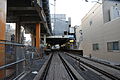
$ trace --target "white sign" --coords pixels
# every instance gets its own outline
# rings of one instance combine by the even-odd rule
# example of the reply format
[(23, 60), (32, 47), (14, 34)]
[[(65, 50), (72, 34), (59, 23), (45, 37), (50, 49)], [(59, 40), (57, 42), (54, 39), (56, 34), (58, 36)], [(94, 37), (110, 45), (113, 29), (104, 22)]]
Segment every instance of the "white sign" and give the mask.
[(69, 28), (70, 33), (76, 33), (74, 31), (74, 27), (70, 27), (70, 30)]

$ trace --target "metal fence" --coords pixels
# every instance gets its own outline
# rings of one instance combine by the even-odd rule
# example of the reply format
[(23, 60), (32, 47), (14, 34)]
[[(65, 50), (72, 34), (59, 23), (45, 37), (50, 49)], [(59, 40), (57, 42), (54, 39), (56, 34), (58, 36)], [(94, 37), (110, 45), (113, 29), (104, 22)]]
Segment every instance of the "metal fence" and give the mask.
[(33, 60), (38, 57), (40, 56), (36, 53), (38, 53), (35, 47), (27, 46), (25, 46), (25, 45), (12, 42), (1, 40), (0, 41), (0, 80), (9, 80), (7, 79), (11, 80), (16, 79), (21, 75), (28, 69), (29, 69), (32, 64)]
[(40, 55), (37, 49), (35, 48), (37, 47), (30, 46), (26, 46), (26, 56), (25, 54), (26, 62), (27, 67), (26, 65), (27, 68), (25, 69), (30, 69), (33, 63), (33, 60), (41, 58), (40, 57)]
[(25, 54), (26, 50), (25, 52), (25, 46), (21, 44), (11, 42), (7, 41), (0, 40), (0, 79), (5, 79), (3, 80), (8, 79), (12, 78), (12, 79), (19, 75), (25, 71)]

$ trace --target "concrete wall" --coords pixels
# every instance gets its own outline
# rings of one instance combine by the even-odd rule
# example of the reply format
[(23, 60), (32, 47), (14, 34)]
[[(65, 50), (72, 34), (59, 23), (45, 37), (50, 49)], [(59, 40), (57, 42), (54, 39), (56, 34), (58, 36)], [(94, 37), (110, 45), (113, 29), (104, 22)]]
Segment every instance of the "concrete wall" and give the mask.
[[(103, 18), (102, 9), (102, 5), (98, 4), (93, 7), (95, 8), (91, 8), (93, 9), (82, 19), (82, 23), (81, 27), (82, 25), (83, 38), (83, 42), (81, 44), (82, 47), (84, 51), (83, 51), (85, 55), (93, 54), (92, 53), (92, 43), (95, 43), (99, 41), (99, 38), (102, 36), (100, 34), (102, 29), (101, 25), (103, 24)], [(91, 22), (92, 20), (92, 24)]]
[[(94, 57), (108, 61), (110, 61), (114, 63), (120, 63), (120, 50), (116, 52), (116, 51), (109, 52), (107, 49), (107, 42), (118, 41), (120, 41), (120, 18), (117, 18), (113, 20), (108, 22), (107, 20), (108, 18), (106, 13), (104, 12), (106, 9), (105, 10), (102, 4), (96, 4), (82, 20), (82, 24), (81, 27), (82, 25), (83, 36), (83, 40), (81, 44), (81, 45), (83, 49), (84, 55), (90, 56), (88, 55), (90, 54)], [(99, 44), (99, 50), (95, 50), (94, 52), (93, 48), (93, 44), (94, 44), (97, 43)], [(106, 6), (109, 6), (106, 4), (105, 2)]]
[(103, 40), (99, 43), (103, 45), (100, 46), (102, 47), (101, 50), (102, 53), (98, 54), (94, 53), (93, 55), (107, 60), (111, 61), (115, 63), (120, 63), (120, 49), (119, 51), (115, 51), (109, 52), (107, 49), (107, 42), (120, 41), (120, 34), (119, 36), (120, 32), (120, 18), (118, 18), (114, 20), (104, 24), (103, 26), (104, 28), (102, 32), (103, 32), (102, 36), (103, 34)]

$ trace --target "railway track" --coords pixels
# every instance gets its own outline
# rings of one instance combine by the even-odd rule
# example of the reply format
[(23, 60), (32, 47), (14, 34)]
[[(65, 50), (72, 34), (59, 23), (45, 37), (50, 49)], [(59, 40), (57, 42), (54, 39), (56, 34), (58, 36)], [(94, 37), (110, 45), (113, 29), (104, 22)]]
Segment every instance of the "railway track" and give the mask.
[[(62, 53), (57, 51), (58, 52), (53, 52), (49, 57), (48, 59), (38, 73), (38, 75), (33, 79), (36, 80), (86, 80), (84, 76), (83, 78), (83, 74), (82, 77), (80, 73), (79, 74), (77, 69), (76, 71), (75, 68), (71, 65), (69, 61), (68, 62)], [(107, 80), (107, 78), (110, 80), (120, 80), (120, 70), (116, 68), (110, 66), (110, 67), (107, 65), (105, 65), (101, 63), (91, 60), (78, 56), (72, 55), (74, 54), (68, 54), (68, 53), (64, 55), (68, 56), (74, 60), (78, 61), (79, 62), (81, 67), (80, 69), (83, 70), (80, 72), (85, 71), (87, 71), (89, 69), (93, 69), (97, 72), (107, 77), (103, 79), (104, 80), (104, 79)], [(98, 77), (98, 80), (100, 80), (104, 77), (98, 76), (95, 76), (92, 78), (96, 77), (97, 80), (97, 77)], [(87, 80), (91, 80), (89, 78), (89, 76)], [(95, 74), (97, 74), (96, 72)], [(87, 75), (86, 76), (87, 78)]]
[(61, 57), (60, 53), (59, 56), (64, 66), (67, 71), (67, 72), (69, 75), (71, 79), (72, 80), (78, 80), (74, 74), (66, 63), (63, 58), (64, 57)]
[(68, 54), (67, 52), (67, 55), (74, 59), (87, 66), (102, 74), (112, 80), (120, 80), (120, 72), (119, 68), (118, 68), (104, 64), (103, 62), (103, 64), (99, 62), (91, 60), (87, 58), (82, 57), (73, 55), (74, 54)]
[(93, 61), (100, 64), (113, 68), (117, 70), (120, 70), (120, 67), (114, 66), (100, 61), (86, 57), (80, 56), (79, 54), (79, 57), (92, 61)]
[(84, 80), (78, 72), (76, 71), (75, 70), (63, 57), (59, 54), (59, 56), (62, 62), (66, 69), (68, 73), (71, 78), (71, 80)]
[(47, 60), (43, 66), (34, 79), (35, 80), (84, 80), (74, 68), (63, 58), (61, 54), (58, 53), (60, 52), (54, 52), (54, 53), (50, 55), (49, 59)]

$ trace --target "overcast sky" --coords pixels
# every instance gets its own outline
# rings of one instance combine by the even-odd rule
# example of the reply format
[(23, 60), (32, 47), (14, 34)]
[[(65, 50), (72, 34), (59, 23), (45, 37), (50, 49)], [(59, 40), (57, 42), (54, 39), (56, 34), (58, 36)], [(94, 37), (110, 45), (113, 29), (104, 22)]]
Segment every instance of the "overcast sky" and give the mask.
[[(89, 11), (93, 6), (95, 3), (87, 2), (84, 1), (86, 0), (56, 0), (56, 13), (59, 14), (65, 14), (68, 16), (66, 17), (71, 17), (72, 21), (71, 24), (72, 22), (72, 26), (76, 25), (80, 25), (81, 24), (81, 20), (85, 15), (88, 11), (89, 13)], [(50, 6), (50, 10), (53, 15), (54, 11), (54, 6), (50, 4), (54, 4), (54, 0), (49, 0)]]

